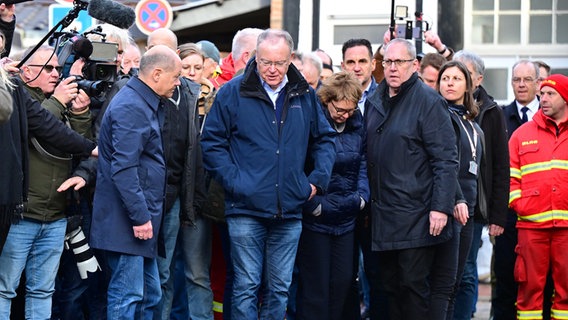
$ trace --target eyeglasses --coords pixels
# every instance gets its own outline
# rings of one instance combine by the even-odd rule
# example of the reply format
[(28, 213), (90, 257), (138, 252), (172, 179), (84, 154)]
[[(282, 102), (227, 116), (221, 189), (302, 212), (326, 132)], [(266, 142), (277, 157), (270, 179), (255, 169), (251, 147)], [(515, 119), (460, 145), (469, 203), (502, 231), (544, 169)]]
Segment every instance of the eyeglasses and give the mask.
[(48, 73), (52, 73), (54, 69), (60, 74), (63, 68), (62, 66), (44, 65), (30, 64), (26, 66), (33, 67), (42, 67), (45, 72)]
[(337, 115), (341, 116), (347, 114), (350, 116), (357, 110), (357, 107), (347, 110), (348, 109), (337, 108), (334, 103), (333, 101), (330, 101), (331, 104), (337, 114)]
[(385, 67), (389, 67), (393, 65), (394, 64), (398, 67), (400, 67), (404, 65), (405, 63), (414, 61), (415, 59), (402, 60), (398, 59), (396, 60), (386, 60), (382, 61), (382, 66)]
[(275, 61), (271, 61), (263, 59), (257, 59), (258, 62), (261, 66), (266, 67), (274, 66), (276, 68), (282, 68), (287, 65), (288, 61), (288, 60)]
[(513, 83), (518, 84), (522, 82), (526, 83), (530, 83), (535, 81), (535, 79), (531, 77), (523, 77), (525, 78), (517, 77), (513, 77), (512, 80)]

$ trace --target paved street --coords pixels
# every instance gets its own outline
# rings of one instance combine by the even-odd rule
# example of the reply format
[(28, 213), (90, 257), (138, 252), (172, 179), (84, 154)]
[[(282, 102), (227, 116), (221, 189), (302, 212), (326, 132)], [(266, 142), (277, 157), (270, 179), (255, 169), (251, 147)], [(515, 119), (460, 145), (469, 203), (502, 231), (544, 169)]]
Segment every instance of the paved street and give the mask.
[(491, 284), (479, 284), (479, 295), (478, 302), (476, 307), (477, 311), (474, 318), (482, 320), (487, 320), (489, 319), (491, 303)]

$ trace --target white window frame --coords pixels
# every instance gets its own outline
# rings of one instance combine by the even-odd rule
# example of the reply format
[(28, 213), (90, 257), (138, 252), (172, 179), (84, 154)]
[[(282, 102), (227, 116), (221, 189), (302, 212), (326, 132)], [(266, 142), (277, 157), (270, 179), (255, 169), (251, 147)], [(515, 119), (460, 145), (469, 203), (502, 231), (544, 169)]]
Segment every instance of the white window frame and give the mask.
[[(519, 13), (521, 22), (520, 44), (499, 44), (498, 41), (499, 30), (497, 29), (499, 25), (499, 16), (505, 12), (499, 10), (499, 4), (503, 1), (508, 0), (496, 0), (496, 10), (473, 10), (473, 0), (464, 0), (464, 47), (481, 55), (513, 56), (517, 57), (540, 56), (568, 56), (568, 44), (553, 44), (549, 43), (533, 44), (529, 43), (529, 26), (531, 14), (538, 13), (550, 14), (550, 10), (540, 10), (530, 11), (530, 0), (521, 0), (521, 6), (520, 11), (515, 11), (507, 10), (506, 13)], [(473, 16), (476, 14), (486, 13), (490, 11), (493, 12), (494, 24), (494, 38), (493, 43), (483, 44), (472, 43), (473, 25)], [(560, 32), (556, 26), (556, 14), (560, 13), (564, 13), (568, 14), (568, 11), (556, 11), (552, 9), (552, 23), (553, 29), (552, 40), (556, 39), (556, 32)], [(557, 0), (552, 0), (553, 9), (557, 7)]]

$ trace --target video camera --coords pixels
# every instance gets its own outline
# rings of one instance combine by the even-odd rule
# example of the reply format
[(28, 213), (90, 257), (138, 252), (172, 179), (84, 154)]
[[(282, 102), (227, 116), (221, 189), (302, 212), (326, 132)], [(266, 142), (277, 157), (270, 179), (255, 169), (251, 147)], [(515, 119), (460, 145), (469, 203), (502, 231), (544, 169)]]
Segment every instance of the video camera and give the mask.
[(96, 33), (103, 36), (102, 41), (92, 41), (85, 37), (88, 33), (81, 34), (74, 32), (63, 32), (58, 34), (57, 45), (58, 62), (63, 68), (61, 75), (64, 78), (68, 77), (71, 67), (75, 61), (81, 58), (85, 58), (85, 64), (82, 70), (83, 76), (77, 79), (79, 89), (83, 89), (90, 97), (97, 97), (103, 95), (112, 85), (117, 79), (117, 71), (116, 60), (118, 52), (118, 44), (114, 43), (106, 42), (105, 35), (100, 33), (100, 29), (88, 32), (91, 33)]

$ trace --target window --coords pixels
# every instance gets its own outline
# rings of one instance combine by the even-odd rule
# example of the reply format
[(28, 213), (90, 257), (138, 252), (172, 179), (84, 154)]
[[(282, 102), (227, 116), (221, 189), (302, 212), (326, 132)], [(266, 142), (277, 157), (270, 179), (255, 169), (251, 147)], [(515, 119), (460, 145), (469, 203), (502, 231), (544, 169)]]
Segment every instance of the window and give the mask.
[(508, 75), (509, 71), (505, 68), (501, 69), (489, 69), (488, 67), (485, 71), (483, 82), (483, 86), (488, 92), (495, 100), (505, 101), (508, 100), (507, 91), (510, 84), (508, 81)]
[(378, 24), (374, 25), (334, 25), (334, 37), (333, 41), (335, 45), (342, 45), (346, 41), (353, 38), (359, 38), (368, 39), (372, 43), (383, 43), (383, 34), (389, 27), (389, 25), (381, 25)]
[(561, 30), (568, 30), (568, 1), (564, 0), (469, 0), (472, 9), (471, 28), (472, 32), (471, 45), (515, 45), (548, 44), (568, 44), (568, 33)]

